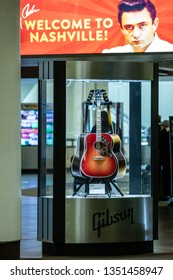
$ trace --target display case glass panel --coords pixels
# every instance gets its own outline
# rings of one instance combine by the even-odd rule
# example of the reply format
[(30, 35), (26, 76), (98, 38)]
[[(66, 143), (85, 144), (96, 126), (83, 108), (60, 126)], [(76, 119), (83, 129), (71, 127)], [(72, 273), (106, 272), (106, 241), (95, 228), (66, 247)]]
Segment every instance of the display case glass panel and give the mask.
[[(151, 107), (150, 103), (151, 97), (151, 81), (103, 80), (76, 80), (68, 79), (66, 82), (66, 145), (66, 197), (95, 197), (93, 198), (106, 197), (117, 198), (127, 196), (151, 196), (150, 160), (151, 161), (150, 137), (151, 117)], [(132, 183), (135, 179), (135, 185)]]
[(53, 156), (54, 134), (54, 118), (53, 97), (53, 81), (52, 79), (42, 80), (42, 90), (41, 99), (42, 105), (40, 109), (41, 110), (40, 115), (40, 150), (42, 166), (41, 165), (42, 170), (41, 174), (42, 178), (42, 182), (41, 195), (44, 196), (52, 196), (53, 192)]

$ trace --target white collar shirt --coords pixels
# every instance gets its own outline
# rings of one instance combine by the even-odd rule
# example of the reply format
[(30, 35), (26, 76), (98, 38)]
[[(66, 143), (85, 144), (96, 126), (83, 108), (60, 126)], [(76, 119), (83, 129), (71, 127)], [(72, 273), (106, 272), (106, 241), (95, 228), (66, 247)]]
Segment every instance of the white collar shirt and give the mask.
[[(153, 40), (149, 46), (146, 50), (145, 52), (173, 52), (173, 44), (170, 43), (164, 40), (160, 39), (156, 32)], [(130, 53), (134, 52), (132, 46), (128, 44), (127, 45), (114, 47), (109, 49), (105, 49), (101, 52), (104, 53)]]

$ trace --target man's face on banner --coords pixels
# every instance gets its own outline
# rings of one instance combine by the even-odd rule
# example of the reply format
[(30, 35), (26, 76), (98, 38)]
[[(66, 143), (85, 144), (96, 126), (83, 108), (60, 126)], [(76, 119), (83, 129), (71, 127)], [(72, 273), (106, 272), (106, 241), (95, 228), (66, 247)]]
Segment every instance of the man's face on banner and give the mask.
[(142, 11), (132, 12), (125, 12), (122, 14), (121, 29), (127, 43), (131, 45), (135, 53), (136, 52), (145, 52), (145, 51), (150, 44), (154, 38), (154, 33), (156, 30), (158, 26), (159, 21), (157, 17), (154, 22), (153, 24), (152, 19), (147, 9), (143, 9)]

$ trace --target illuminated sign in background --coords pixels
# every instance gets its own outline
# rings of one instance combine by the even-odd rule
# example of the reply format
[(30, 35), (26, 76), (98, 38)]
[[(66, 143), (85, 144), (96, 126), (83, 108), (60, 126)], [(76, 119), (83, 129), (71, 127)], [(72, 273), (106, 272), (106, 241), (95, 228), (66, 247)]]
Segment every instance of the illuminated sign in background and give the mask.
[[(35, 55), (58, 54), (82, 54), (101, 53), (103, 49), (118, 46), (124, 44), (124, 39), (119, 26), (117, 18), (117, 8), (118, 0), (77, 0), (73, 1), (69, 0), (20, 0), (20, 7), (21, 5), (20, 14), (21, 42), (21, 55)], [(173, 43), (173, 0), (153, 0), (157, 10), (157, 15), (160, 21), (157, 33), (163, 39)]]

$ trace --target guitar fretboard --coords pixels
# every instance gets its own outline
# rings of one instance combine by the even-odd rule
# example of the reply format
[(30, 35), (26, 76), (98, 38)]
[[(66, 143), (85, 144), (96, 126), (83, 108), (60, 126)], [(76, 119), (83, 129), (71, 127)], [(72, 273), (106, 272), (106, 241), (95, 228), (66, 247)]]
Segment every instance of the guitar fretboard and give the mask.
[(96, 123), (96, 142), (101, 142), (101, 109), (99, 105), (97, 109), (97, 113), (96, 120), (97, 118)]

